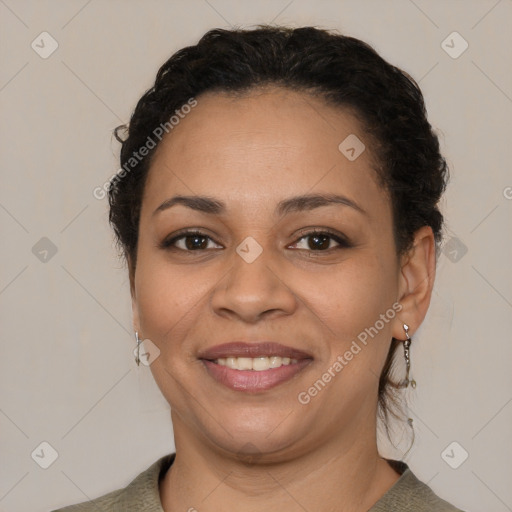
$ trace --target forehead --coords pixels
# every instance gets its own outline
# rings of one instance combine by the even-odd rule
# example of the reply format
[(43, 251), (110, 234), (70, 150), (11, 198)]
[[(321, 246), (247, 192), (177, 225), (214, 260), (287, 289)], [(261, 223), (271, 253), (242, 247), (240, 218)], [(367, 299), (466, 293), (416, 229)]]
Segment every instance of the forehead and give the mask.
[[(207, 93), (197, 97), (197, 104), (161, 142), (154, 156), (145, 187), (143, 210), (174, 194), (204, 194), (221, 197), (232, 204), (249, 208), (252, 202), (262, 206), (262, 197), (267, 204), (289, 196), (315, 192), (342, 193), (353, 197), (360, 203), (386, 208), (386, 193), (377, 183), (370, 143), (356, 115), (344, 109), (327, 105), (321, 98), (308, 94), (275, 87), (266, 87), (241, 94)], [(347, 158), (347, 144), (362, 153), (354, 159)]]

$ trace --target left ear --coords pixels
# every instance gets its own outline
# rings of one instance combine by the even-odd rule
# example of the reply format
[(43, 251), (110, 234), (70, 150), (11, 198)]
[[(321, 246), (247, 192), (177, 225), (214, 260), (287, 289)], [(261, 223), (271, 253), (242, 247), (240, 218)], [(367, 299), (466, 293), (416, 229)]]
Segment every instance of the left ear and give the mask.
[(396, 316), (392, 331), (392, 336), (398, 339), (405, 339), (405, 334), (402, 323), (408, 324), (410, 337), (417, 330), (425, 318), (430, 302), (435, 278), (436, 266), (436, 251), (435, 240), (431, 226), (424, 226), (415, 232), (413, 246), (409, 252), (402, 256), (400, 265), (399, 288), (398, 302), (404, 307)]

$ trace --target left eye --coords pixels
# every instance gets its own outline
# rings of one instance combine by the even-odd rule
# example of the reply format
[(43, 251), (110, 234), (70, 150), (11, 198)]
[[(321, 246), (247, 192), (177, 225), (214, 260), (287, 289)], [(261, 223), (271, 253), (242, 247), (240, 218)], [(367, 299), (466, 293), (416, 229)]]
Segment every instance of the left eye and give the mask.
[[(348, 242), (336, 235), (326, 232), (313, 232), (304, 234), (294, 245), (298, 245), (302, 243), (307, 246), (299, 247), (297, 248), (313, 251), (324, 251), (337, 247), (332, 245), (332, 241), (338, 244), (337, 248), (344, 247), (349, 247)], [(301, 242), (301, 241), (309, 239), (309, 242)]]

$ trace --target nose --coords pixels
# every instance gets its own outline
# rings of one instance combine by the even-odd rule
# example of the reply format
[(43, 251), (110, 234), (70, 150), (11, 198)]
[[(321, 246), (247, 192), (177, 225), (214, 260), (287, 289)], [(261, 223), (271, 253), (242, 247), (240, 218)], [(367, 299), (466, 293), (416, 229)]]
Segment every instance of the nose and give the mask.
[(272, 256), (270, 250), (265, 249), (253, 262), (246, 261), (237, 253), (233, 252), (232, 265), (225, 277), (218, 282), (212, 293), (211, 302), (212, 308), (218, 315), (240, 319), (247, 323), (256, 323), (263, 317), (284, 315), (291, 315), (297, 307), (298, 301), (291, 287), (276, 261)]

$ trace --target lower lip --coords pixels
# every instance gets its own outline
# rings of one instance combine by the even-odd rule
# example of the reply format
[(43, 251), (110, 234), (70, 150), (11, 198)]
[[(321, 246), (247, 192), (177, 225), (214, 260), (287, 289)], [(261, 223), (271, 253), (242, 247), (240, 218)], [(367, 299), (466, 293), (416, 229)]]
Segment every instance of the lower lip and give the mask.
[(249, 392), (254, 392), (265, 391), (291, 379), (310, 363), (312, 359), (305, 359), (295, 363), (261, 371), (249, 370), (238, 370), (232, 369), (226, 366), (219, 365), (211, 361), (206, 360), (202, 360), (208, 372), (215, 380), (229, 388), (238, 391)]

